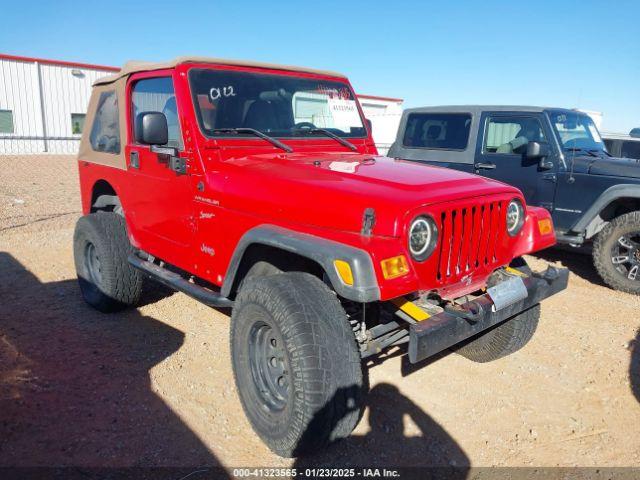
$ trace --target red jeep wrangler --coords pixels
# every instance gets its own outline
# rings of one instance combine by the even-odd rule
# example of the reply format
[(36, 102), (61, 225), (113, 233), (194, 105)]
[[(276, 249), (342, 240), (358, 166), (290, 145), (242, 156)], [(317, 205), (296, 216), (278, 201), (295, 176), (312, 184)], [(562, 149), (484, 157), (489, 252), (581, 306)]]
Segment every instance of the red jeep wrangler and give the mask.
[(111, 312), (136, 304), (146, 275), (213, 307), (231, 307), (232, 364), (240, 399), (254, 430), (273, 451), (285, 457), (307, 452), (350, 434), (360, 416), (367, 383), (363, 360), (395, 347), (406, 350), (413, 364), (450, 347), (474, 361), (487, 362), (518, 350), (532, 337), (540, 315), (539, 301), (567, 287), (568, 271), (551, 268), (541, 275), (531, 272), (520, 256), (555, 244), (554, 231), (548, 211), (526, 206), (520, 190), (471, 174), (378, 156), (369, 127), (348, 80), (340, 74), (303, 68), (204, 58), (183, 58), (162, 64), (127, 64), (119, 74), (95, 82), (78, 160), (84, 216), (76, 223), (74, 253), (83, 299), (100, 311)]

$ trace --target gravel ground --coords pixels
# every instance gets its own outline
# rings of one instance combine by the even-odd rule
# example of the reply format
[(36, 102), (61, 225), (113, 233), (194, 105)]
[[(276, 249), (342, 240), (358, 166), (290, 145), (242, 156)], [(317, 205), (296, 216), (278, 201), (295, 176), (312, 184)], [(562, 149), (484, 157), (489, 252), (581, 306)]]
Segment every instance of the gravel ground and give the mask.
[(228, 348), (229, 313), (210, 309), (183, 295), (158, 289), (147, 292), (140, 309), (106, 317), (83, 304), (75, 280), (71, 248), (74, 223), (80, 213), (76, 166), (73, 157), (37, 156), (0, 156), (0, 466), (191, 466), (204, 465), (243, 466), (336, 465), (609, 466), (640, 466), (640, 345), (632, 352), (638, 339), (640, 298), (608, 289), (596, 278), (589, 257), (554, 250), (529, 259), (538, 270), (551, 263), (571, 268), (569, 289), (543, 303), (541, 324), (532, 341), (520, 352), (490, 364), (475, 364), (455, 354), (442, 355), (413, 371), (397, 355), (370, 367), (372, 389), (365, 415), (352, 437), (313, 457), (297, 461), (277, 458), (256, 438), (243, 414), (232, 379)]

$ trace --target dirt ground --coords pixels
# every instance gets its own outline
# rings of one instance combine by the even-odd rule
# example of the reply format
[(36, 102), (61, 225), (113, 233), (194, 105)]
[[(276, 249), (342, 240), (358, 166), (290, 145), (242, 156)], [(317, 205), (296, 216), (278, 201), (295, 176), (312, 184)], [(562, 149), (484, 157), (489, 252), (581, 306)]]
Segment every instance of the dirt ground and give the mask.
[(567, 466), (640, 466), (640, 345), (633, 351), (640, 325), (640, 298), (608, 289), (597, 279), (588, 256), (552, 251), (528, 259), (539, 269), (550, 263), (567, 266), (572, 273), (568, 290), (543, 303), (541, 324), (532, 341), (520, 352), (490, 364), (475, 364), (455, 354), (442, 355), (412, 372), (398, 355), (370, 367), (371, 391), (365, 415), (352, 437), (313, 457), (296, 461), (276, 457), (256, 438), (243, 414), (233, 382), (228, 347), (229, 313), (210, 309), (183, 295), (158, 288), (146, 293), (142, 307), (108, 317), (85, 306), (76, 286), (71, 249), (74, 223), (80, 212), (76, 167), (73, 157), (35, 156), (0, 156), (0, 466), (181, 466), (222, 465), (226, 467), (309, 465), (319, 466), (378, 465)]

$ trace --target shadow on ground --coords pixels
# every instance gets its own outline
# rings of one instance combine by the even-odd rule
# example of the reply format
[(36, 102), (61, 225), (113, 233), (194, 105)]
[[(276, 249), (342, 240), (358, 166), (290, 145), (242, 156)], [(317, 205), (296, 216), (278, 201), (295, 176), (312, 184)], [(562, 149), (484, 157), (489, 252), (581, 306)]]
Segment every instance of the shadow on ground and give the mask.
[[(221, 465), (209, 449), (153, 390), (149, 370), (176, 352), (183, 345), (184, 333), (133, 309), (109, 316), (95, 311), (83, 303), (75, 280), (42, 283), (9, 254), (0, 251), (0, 466), (85, 467), (136, 467), (159, 466), (196, 468)], [(296, 467), (342, 467), (355, 466), (381, 468), (387, 466), (457, 466), (455, 478), (464, 478), (469, 460), (455, 440), (432, 418), (390, 384), (377, 384), (367, 398), (369, 432), (365, 435), (354, 435), (317, 454), (297, 459)], [(152, 303), (171, 294), (170, 290), (160, 287), (146, 294), (142, 304)], [(410, 434), (404, 434), (407, 419), (414, 424)]]
[[(346, 439), (332, 445), (326, 450), (314, 455), (310, 455), (297, 459), (295, 466), (299, 469), (326, 467), (361, 467), (372, 468), (420, 466), (443, 467), (447, 470), (446, 478), (466, 478), (470, 460), (462, 449), (446, 430), (394, 386), (384, 382), (373, 387), (367, 398), (369, 432), (364, 435), (353, 435)], [(413, 423), (413, 428), (407, 429), (407, 422)]]
[(569, 269), (571, 273), (591, 283), (608, 288), (604, 283), (598, 274), (593, 264), (592, 256), (590, 254), (581, 252), (568, 250), (569, 247), (562, 248), (561, 247), (547, 249), (530, 255), (551, 262), (559, 262), (565, 267)]
[[(96, 467), (131, 466), (216, 466), (220, 464), (211, 452), (152, 389), (149, 371), (180, 348), (185, 338), (182, 332), (133, 309), (119, 314), (107, 315), (94, 311), (84, 304), (76, 282), (70, 280), (42, 283), (9, 254), (0, 252), (0, 466), (73, 466)], [(148, 303), (167, 295), (168, 291), (161, 289), (148, 294), (144, 300)]]

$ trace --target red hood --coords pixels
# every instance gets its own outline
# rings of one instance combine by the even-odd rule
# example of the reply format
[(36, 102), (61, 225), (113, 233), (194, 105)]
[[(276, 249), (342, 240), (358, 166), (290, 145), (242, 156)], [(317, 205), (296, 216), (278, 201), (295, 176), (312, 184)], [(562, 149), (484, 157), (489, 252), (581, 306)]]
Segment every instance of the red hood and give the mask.
[[(324, 154), (295, 153), (284, 155), (264, 154), (231, 158), (222, 162), (220, 171), (208, 173), (208, 180), (216, 184), (215, 190), (222, 192), (220, 206), (262, 217), (265, 223), (299, 223), (325, 228), (354, 232), (360, 232), (364, 210), (373, 207), (376, 214), (375, 235), (399, 236), (400, 222), (408, 211), (433, 204), (466, 198), (510, 192), (520, 195), (517, 189), (486, 178), (458, 171), (380, 156), (330, 153)], [(221, 172), (224, 172), (224, 185), (219, 184)]]

